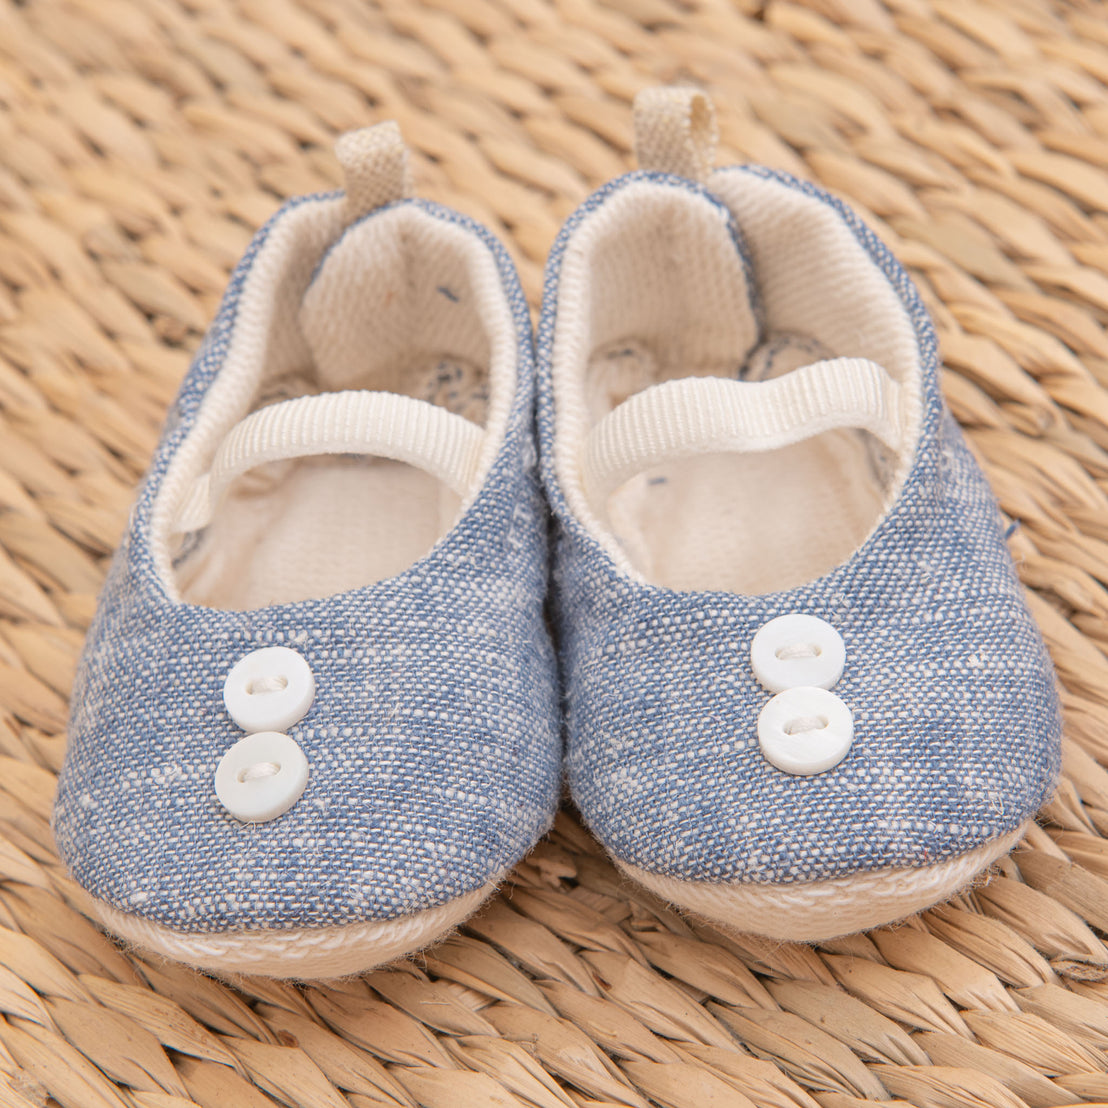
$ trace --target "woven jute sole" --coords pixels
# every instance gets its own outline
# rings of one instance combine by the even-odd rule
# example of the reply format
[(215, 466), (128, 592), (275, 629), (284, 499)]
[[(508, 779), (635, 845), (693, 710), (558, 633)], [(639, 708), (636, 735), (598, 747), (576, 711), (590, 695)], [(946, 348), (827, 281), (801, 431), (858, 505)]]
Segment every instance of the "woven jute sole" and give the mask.
[(135, 947), (215, 974), (258, 975), (283, 979), (334, 979), (365, 972), (382, 964), (419, 951), (443, 937), (471, 915), (497, 889), (494, 881), (474, 891), (440, 906), (390, 921), (370, 921), (326, 928), (295, 928), (283, 930), (242, 930), (210, 934), (184, 933), (118, 910), (104, 902), (89, 897), (89, 907), (112, 933)]
[(949, 899), (1010, 850), (1030, 828), (1030, 820), (1013, 833), (941, 864), (926, 867), (885, 869), (837, 879), (776, 885), (734, 885), (684, 880), (658, 875), (615, 858), (618, 868), (668, 902), (736, 930), (776, 940), (808, 942), (825, 941), (898, 921)]

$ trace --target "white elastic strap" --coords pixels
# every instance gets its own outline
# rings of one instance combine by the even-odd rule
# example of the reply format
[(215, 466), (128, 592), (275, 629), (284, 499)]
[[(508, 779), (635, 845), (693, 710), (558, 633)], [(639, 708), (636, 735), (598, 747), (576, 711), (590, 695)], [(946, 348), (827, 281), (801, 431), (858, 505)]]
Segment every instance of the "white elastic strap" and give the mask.
[(384, 204), (409, 196), (412, 190), (407, 148), (404, 143), (398, 125), (391, 120), (371, 127), (345, 133), (335, 143), (335, 152), (343, 170), (345, 198), (345, 220), (348, 224)]
[(714, 377), (689, 377), (658, 384), (632, 396), (602, 419), (587, 436), (582, 476), (587, 496), (594, 505), (602, 505), (610, 493), (635, 475), (668, 461), (713, 452), (762, 452), (783, 447), (836, 428), (856, 428), (870, 432), (894, 451), (901, 446), (900, 387), (879, 364), (865, 359), (839, 358), (818, 362), (766, 381), (752, 382)]
[(439, 406), (388, 392), (343, 391), (296, 398), (258, 409), (235, 426), (217, 450), (209, 472), (196, 480), (179, 513), (174, 531), (181, 534), (204, 527), (232, 482), (252, 468), (270, 462), (314, 455), (353, 454), (383, 457), (414, 465), (437, 478), (464, 497), (475, 481), (485, 436), (479, 426)]
[(709, 97), (698, 89), (685, 87), (655, 87), (642, 90), (635, 96), (633, 108), (634, 145), (637, 162), (641, 169), (674, 174), (702, 182), (706, 179), (714, 164), (718, 135), (714, 107)]

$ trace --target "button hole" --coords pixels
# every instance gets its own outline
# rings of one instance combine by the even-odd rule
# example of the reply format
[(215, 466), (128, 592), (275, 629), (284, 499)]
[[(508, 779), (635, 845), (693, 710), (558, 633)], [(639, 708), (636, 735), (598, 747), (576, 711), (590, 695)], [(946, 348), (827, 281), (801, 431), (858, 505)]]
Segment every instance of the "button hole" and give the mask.
[(237, 780), (241, 783), (245, 783), (274, 776), (280, 772), (281, 764), (273, 762), (259, 762), (243, 768), (237, 773)]
[(284, 691), (288, 686), (288, 680), (286, 676), (278, 675), (251, 679), (247, 684), (246, 691), (248, 695), (260, 694)]
[(798, 660), (798, 659), (819, 657), (822, 653), (821, 647), (815, 643), (797, 643), (778, 648), (775, 652), (775, 656), (780, 660)]
[(829, 720), (823, 716), (808, 716), (794, 718), (786, 723), (783, 728), (784, 732), (789, 735), (793, 735), (823, 729), (829, 726)]

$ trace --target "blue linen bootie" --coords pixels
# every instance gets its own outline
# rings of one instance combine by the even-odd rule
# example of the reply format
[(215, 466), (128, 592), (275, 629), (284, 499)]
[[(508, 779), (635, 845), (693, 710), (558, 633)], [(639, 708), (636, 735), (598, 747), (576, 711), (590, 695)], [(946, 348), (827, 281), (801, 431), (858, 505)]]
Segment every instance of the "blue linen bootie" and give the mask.
[(1060, 713), (1052, 667), (1020, 592), (995, 499), (941, 398), (935, 331), (905, 270), (849, 209), (822, 190), (768, 168), (709, 169), (715, 148), (712, 105), (698, 92), (668, 89), (641, 94), (636, 103), (636, 142), (641, 168), (602, 187), (568, 220), (549, 259), (539, 337), (539, 423), (544, 483), (559, 526), (553, 575), (567, 712), (569, 784), (585, 821), (624, 871), (676, 905), (747, 931), (784, 939), (822, 939), (895, 920), (947, 897), (1012, 847), (1052, 790), (1060, 762)]
[(123, 939), (204, 969), (293, 977), (335, 976), (363, 970), (427, 944), (471, 913), (550, 825), (557, 802), (562, 757), (552, 652), (541, 614), (546, 583), (545, 511), (535, 471), (532, 338), (527, 307), (512, 262), (489, 233), (455, 211), (407, 197), (407, 153), (393, 124), (383, 124), (339, 140), (347, 190), (290, 201), (259, 231), (232, 279), (218, 315), (181, 388), (103, 592), (74, 689), (70, 740), (57, 798), (54, 828), (60, 853), (89, 897), (89, 909)]

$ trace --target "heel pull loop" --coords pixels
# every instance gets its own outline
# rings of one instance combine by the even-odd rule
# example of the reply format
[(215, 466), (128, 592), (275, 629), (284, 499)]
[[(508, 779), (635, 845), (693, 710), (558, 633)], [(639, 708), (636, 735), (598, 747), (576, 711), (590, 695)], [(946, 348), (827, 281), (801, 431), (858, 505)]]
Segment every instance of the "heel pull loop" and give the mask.
[(344, 174), (345, 204), (345, 222), (349, 224), (384, 204), (410, 196), (412, 189), (408, 150), (402, 138), (398, 123), (387, 121), (374, 126), (345, 133), (336, 140), (334, 149)]
[(634, 147), (639, 169), (664, 172), (704, 182), (713, 168), (718, 140), (718, 131), (713, 103), (707, 95), (698, 89), (687, 87), (652, 87), (640, 91), (635, 97), (633, 107)]

